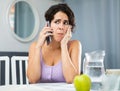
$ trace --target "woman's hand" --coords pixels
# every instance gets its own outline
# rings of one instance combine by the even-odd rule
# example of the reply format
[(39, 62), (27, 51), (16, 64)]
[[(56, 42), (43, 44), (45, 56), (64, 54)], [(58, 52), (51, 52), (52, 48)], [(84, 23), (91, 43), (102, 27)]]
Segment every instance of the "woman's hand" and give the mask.
[(53, 32), (52, 28), (48, 26), (47, 27), (47, 23), (46, 25), (41, 31), (39, 35), (39, 36), (36, 47), (38, 48), (43, 46), (42, 45), (46, 42), (45, 41), (46, 37), (54, 34), (50, 33)]
[(71, 24), (68, 28), (68, 29), (64, 37), (61, 41), (61, 46), (66, 45), (71, 38), (72, 37), (71, 28), (72, 27)]

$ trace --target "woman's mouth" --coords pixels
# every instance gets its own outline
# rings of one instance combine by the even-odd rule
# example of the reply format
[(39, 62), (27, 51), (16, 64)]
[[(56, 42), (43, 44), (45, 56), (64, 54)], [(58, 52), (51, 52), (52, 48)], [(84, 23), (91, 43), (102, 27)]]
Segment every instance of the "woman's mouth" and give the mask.
[(58, 33), (58, 36), (63, 36), (65, 34), (61, 33)]

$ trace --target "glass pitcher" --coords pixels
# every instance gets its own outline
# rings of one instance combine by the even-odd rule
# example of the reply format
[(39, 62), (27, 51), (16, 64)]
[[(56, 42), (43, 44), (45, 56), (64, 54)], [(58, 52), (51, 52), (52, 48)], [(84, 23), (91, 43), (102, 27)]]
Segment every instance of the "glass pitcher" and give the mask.
[(96, 51), (94, 51), (89, 53), (85, 53), (85, 57), (83, 61), (83, 73), (89, 75), (90, 79), (91, 77), (92, 85), (92, 89), (96, 89), (95, 90), (97, 89), (98, 91), (98, 88), (101, 88), (102, 82), (101, 84), (102, 80), (102, 76), (105, 75), (104, 62), (105, 51), (103, 49), (102, 51), (98, 50)]

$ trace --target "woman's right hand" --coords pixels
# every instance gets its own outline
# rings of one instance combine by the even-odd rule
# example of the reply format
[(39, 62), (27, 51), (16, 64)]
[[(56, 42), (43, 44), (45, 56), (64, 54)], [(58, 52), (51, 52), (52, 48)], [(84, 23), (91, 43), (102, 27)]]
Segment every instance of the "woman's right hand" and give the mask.
[(50, 27), (46, 24), (45, 26), (40, 32), (37, 43), (36, 47), (38, 48), (42, 47), (45, 42), (46, 37), (54, 34), (50, 33), (51, 32), (53, 32), (52, 28)]

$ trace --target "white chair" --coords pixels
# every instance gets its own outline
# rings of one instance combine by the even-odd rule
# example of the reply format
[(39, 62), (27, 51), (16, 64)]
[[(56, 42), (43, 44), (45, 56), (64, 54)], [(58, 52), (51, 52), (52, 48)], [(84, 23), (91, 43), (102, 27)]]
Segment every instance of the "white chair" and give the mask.
[[(10, 72), (10, 67), (9, 69), (10, 65), (10, 63), (9, 65), (10, 61), (8, 56), (0, 56), (0, 85), (3, 85), (2, 83), (4, 80), (4, 85), (8, 85), (9, 85), (10, 78), (9, 80), (10, 74), (9, 75)], [(2, 76), (5, 76), (5, 79), (2, 78)], [(3, 71), (5, 72), (2, 72)], [(6, 74), (3, 74), (4, 73)]]
[(12, 79), (12, 84), (15, 85), (20, 84), (21, 85), (25, 84), (29, 84), (26, 74), (27, 65), (28, 59), (28, 57), (26, 56), (12, 56), (11, 59), (11, 65)]

